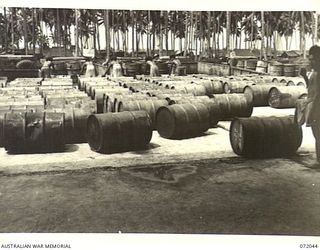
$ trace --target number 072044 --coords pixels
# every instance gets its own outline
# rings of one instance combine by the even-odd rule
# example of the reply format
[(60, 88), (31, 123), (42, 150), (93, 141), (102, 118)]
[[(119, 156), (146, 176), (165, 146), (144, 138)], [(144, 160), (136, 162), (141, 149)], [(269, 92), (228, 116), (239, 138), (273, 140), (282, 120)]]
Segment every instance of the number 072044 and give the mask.
[(317, 248), (318, 248), (318, 244), (300, 244), (300, 248), (306, 249)]

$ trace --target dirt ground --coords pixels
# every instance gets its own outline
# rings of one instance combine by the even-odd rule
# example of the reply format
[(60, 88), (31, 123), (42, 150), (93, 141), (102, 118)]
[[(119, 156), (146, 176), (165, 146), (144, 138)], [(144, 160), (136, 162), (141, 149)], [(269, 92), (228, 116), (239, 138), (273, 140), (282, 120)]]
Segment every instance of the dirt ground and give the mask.
[[(69, 233), (73, 232), (98, 233), (134, 232), (139, 233), (173, 233), (244, 234), (301, 235), (320, 236), (320, 168), (315, 164), (314, 143), (310, 128), (304, 128), (303, 143), (294, 157), (263, 160), (249, 160), (235, 155), (230, 146), (228, 134), (229, 122), (221, 122), (219, 128), (211, 129), (200, 137), (178, 141), (164, 139), (154, 132), (149, 150), (108, 155), (102, 155), (91, 151), (87, 144), (68, 145), (66, 152), (50, 154), (9, 155), (1, 148), (0, 153), (1, 160), (0, 167), (0, 232), (50, 232)], [(254, 115), (268, 114), (271, 109), (267, 108), (254, 109)], [(272, 110), (273, 115), (292, 114), (293, 110)]]

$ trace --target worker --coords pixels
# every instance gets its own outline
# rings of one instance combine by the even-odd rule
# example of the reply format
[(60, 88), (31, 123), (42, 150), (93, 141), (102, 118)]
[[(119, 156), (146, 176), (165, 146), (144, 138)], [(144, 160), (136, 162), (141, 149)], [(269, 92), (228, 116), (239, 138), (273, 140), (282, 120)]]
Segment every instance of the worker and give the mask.
[(47, 57), (40, 70), (40, 77), (45, 78), (50, 78), (51, 76), (52, 71), (55, 70), (54, 65), (52, 61), (53, 61), (53, 58), (51, 57)]
[(82, 67), (82, 72), (83, 72), (85, 68), (85, 77), (89, 78), (94, 77), (96, 77), (96, 72), (95, 65), (93, 63), (93, 58), (89, 57), (91, 58), (87, 58), (87, 59), (83, 66)]
[[(305, 69), (300, 70), (300, 75), (305, 79), (308, 90), (308, 95), (306, 100), (302, 106), (298, 107), (296, 111), (299, 117), (304, 117), (299, 119), (300, 125), (305, 122), (307, 127), (311, 127), (315, 140), (316, 158), (317, 156), (318, 166), (320, 162), (320, 108), (319, 110), (320, 104), (320, 46), (315, 45), (310, 48), (309, 53), (309, 60), (311, 69), (311, 73), (308, 78)], [(300, 115), (302, 111), (304, 116)]]
[(110, 61), (108, 64), (107, 70), (106, 73), (109, 73), (111, 77), (120, 77), (124, 75), (124, 71), (123, 67), (122, 62), (118, 60), (116, 56), (111, 56)]
[(160, 76), (158, 67), (155, 61), (156, 61), (158, 57), (153, 56), (155, 57), (151, 58), (152, 57), (146, 57), (145, 62), (146, 60), (147, 65), (149, 65), (150, 71), (149, 70), (150, 77)]
[(228, 63), (229, 65), (234, 67), (235, 66), (236, 66), (238, 62), (237, 61), (236, 57), (235, 59), (236, 55), (236, 54), (234, 50), (232, 50), (229, 55)]
[(181, 65), (181, 63), (179, 59), (178, 58), (177, 60), (175, 55), (170, 55), (170, 59), (169, 63), (171, 64), (169, 72), (169, 75), (178, 75), (178, 67), (182, 66)]

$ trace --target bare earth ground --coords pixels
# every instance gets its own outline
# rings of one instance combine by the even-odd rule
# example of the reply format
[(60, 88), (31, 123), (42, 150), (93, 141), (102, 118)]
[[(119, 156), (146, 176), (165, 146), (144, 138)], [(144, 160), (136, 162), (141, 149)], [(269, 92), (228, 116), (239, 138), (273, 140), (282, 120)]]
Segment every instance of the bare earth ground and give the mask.
[[(315, 166), (314, 142), (310, 128), (304, 128), (304, 138), (297, 155), (290, 158), (282, 158), (263, 160), (248, 160), (235, 155), (230, 147), (228, 130), (230, 122), (221, 122), (219, 128), (211, 129), (201, 137), (179, 141), (162, 139), (155, 131), (148, 151), (144, 151), (107, 155), (102, 155), (91, 151), (88, 144), (68, 145), (66, 152), (49, 154), (9, 155), (1, 148), (0, 152), (0, 232), (94, 232), (122, 232), (242, 234), (320, 235), (320, 167)], [(255, 108), (253, 115), (280, 115), (293, 114), (293, 109), (279, 110), (268, 108)]]

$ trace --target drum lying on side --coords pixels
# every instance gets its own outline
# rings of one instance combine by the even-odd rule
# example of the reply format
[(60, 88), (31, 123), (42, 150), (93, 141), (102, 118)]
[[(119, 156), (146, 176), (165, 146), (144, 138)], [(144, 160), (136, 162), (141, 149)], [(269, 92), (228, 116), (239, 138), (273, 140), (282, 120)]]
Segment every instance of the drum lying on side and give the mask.
[(186, 104), (176, 104), (159, 108), (156, 115), (156, 128), (161, 137), (169, 139), (178, 139), (189, 138), (200, 135), (206, 131), (210, 128), (210, 114), (207, 105), (200, 103), (188, 103)]
[(295, 122), (293, 116), (287, 116), (285, 117), (266, 117), (236, 118), (231, 122), (229, 135), (232, 148), (235, 153), (242, 156), (250, 158), (262, 158), (291, 155), (295, 153), (300, 146), (302, 141), (302, 129)]
[(111, 113), (91, 115), (88, 119), (87, 124), (87, 140), (92, 150), (101, 153), (113, 153), (134, 150), (138, 150), (146, 148), (152, 137), (151, 119), (146, 111), (125, 111), (118, 113)]

